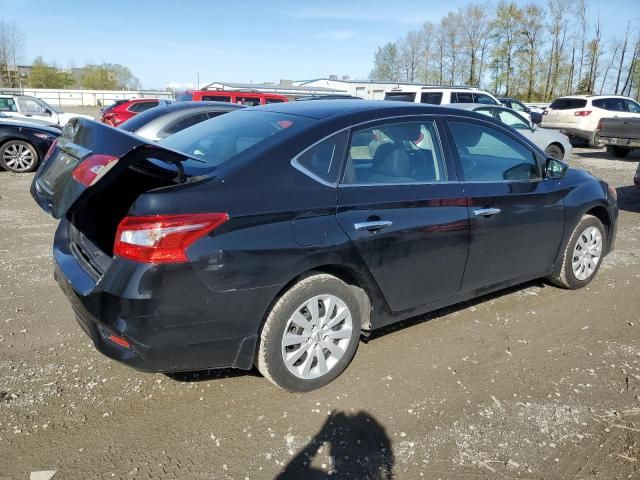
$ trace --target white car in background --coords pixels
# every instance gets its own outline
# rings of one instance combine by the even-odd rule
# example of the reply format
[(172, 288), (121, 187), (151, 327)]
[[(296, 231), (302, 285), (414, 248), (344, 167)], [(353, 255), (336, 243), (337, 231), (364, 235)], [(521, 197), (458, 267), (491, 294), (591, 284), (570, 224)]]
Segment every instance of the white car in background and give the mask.
[(570, 137), (578, 138), (587, 141), (591, 147), (596, 148), (603, 147), (595, 136), (600, 118), (635, 117), (640, 117), (640, 104), (628, 97), (608, 95), (573, 95), (559, 98), (552, 102), (543, 115), (541, 126), (545, 128), (558, 130)]
[(87, 115), (61, 112), (44, 101), (38, 98), (32, 96), (16, 94), (0, 94), (0, 113), (13, 117), (43, 121), (53, 125), (64, 126), (71, 118), (80, 117), (94, 119), (94, 117)]
[(518, 112), (506, 107), (498, 106), (471, 104), (456, 104), (449, 107), (474, 111), (481, 114), (494, 118), (513, 128), (539, 148), (544, 151), (547, 156), (560, 160), (568, 161), (570, 158), (572, 146), (567, 136), (557, 131), (538, 127), (523, 116)]
[(437, 105), (443, 105), (457, 103), (474, 103), (494, 105), (501, 105), (500, 101), (495, 97), (487, 92), (478, 89), (474, 87), (423, 86), (417, 85), (415, 86), (404, 86), (392, 89), (385, 92), (384, 100), (403, 101), (417, 103)]

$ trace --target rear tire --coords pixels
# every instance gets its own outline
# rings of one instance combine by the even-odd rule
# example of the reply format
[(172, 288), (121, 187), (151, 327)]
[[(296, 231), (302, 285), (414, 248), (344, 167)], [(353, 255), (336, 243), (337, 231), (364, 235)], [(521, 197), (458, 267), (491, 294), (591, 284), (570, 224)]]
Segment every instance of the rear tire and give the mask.
[(614, 146), (607, 146), (607, 152), (612, 156), (616, 158), (624, 158), (629, 154), (630, 150), (630, 149), (622, 147)]
[(37, 169), (39, 162), (39, 156), (37, 150), (28, 142), (21, 140), (11, 140), (0, 146), (0, 166), (8, 171), (16, 173), (24, 173), (31, 172)]
[(549, 277), (550, 281), (557, 286), (568, 289), (579, 289), (589, 284), (597, 273), (600, 267), (607, 242), (605, 228), (599, 219), (591, 215), (584, 215), (574, 230), (567, 244), (564, 252), (560, 271)]
[(597, 137), (595, 132), (589, 141), (588, 140), (589, 146), (590, 148), (594, 148), (598, 149), (603, 148), (604, 145)]
[(546, 148), (545, 152), (547, 156), (558, 160), (563, 160), (564, 156), (564, 155), (561, 148), (558, 145), (552, 144)]
[(318, 273), (308, 275), (295, 284), (278, 299), (268, 315), (261, 332), (258, 346), (257, 367), (264, 376), (279, 387), (294, 392), (306, 392), (325, 386), (339, 376), (351, 361), (359, 344), (361, 316), (358, 301), (351, 287), (337, 278), (327, 274)]

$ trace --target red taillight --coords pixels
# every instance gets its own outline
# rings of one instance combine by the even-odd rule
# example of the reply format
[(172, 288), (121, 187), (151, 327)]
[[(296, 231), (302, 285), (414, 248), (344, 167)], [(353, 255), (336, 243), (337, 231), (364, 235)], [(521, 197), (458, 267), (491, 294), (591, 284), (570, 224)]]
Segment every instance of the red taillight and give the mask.
[(578, 111), (574, 112), (574, 115), (580, 117), (585, 117), (591, 114), (592, 112), (593, 111), (585, 110), (581, 110), (583, 111)]
[(126, 217), (121, 221), (117, 229), (114, 248), (114, 254), (129, 259), (146, 263), (178, 263), (188, 261), (186, 250), (190, 245), (228, 220), (229, 216), (225, 213), (210, 213), (208, 214), (161, 215), (156, 216)]
[(57, 137), (52, 143), (48, 149), (45, 155), (43, 162), (45, 162), (49, 159), (56, 148), (58, 144), (59, 139)]
[(110, 155), (94, 154), (83, 161), (73, 170), (72, 175), (74, 179), (86, 187), (88, 187), (94, 184), (112, 168), (116, 165), (118, 158)]

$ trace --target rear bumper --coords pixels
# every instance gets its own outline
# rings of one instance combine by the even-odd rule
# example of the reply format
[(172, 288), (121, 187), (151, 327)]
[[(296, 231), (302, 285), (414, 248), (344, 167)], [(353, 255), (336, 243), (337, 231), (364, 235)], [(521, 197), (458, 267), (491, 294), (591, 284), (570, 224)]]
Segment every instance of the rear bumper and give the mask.
[(613, 146), (623, 148), (636, 149), (640, 148), (640, 140), (636, 139), (625, 138), (615, 137), (609, 137), (597, 135), (597, 137), (602, 144), (609, 146)]
[(556, 130), (566, 135), (571, 138), (578, 138), (589, 141), (594, 137), (594, 131), (583, 130), (576, 126), (569, 126), (558, 124), (545, 124), (543, 120), (541, 127), (543, 128)]
[[(64, 219), (58, 228), (54, 245), (54, 277), (71, 304), (78, 323), (91, 339), (98, 350), (105, 355), (139, 370), (153, 372), (174, 372), (229, 367), (249, 369), (253, 366), (258, 333), (264, 313), (274, 296), (272, 287), (230, 292), (213, 292), (206, 287), (188, 263), (164, 268), (117, 259), (98, 281), (88, 273), (76, 259), (71, 251), (68, 235), (68, 222)], [(108, 339), (113, 333), (130, 344), (128, 348)]]

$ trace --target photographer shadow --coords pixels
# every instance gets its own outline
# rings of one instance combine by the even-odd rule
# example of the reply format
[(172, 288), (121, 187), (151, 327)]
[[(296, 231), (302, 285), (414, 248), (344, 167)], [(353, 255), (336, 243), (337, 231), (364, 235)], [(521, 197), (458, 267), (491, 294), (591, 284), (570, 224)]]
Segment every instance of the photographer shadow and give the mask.
[[(341, 412), (333, 412), (327, 419), (319, 431), (300, 452), (296, 455), (276, 478), (278, 480), (317, 480), (330, 479), (387, 480), (391, 480), (393, 476), (394, 457), (391, 447), (391, 442), (383, 426), (365, 411), (351, 415)], [(328, 456), (329, 460), (315, 459), (321, 455)], [(325, 468), (318, 466), (324, 462)]]

